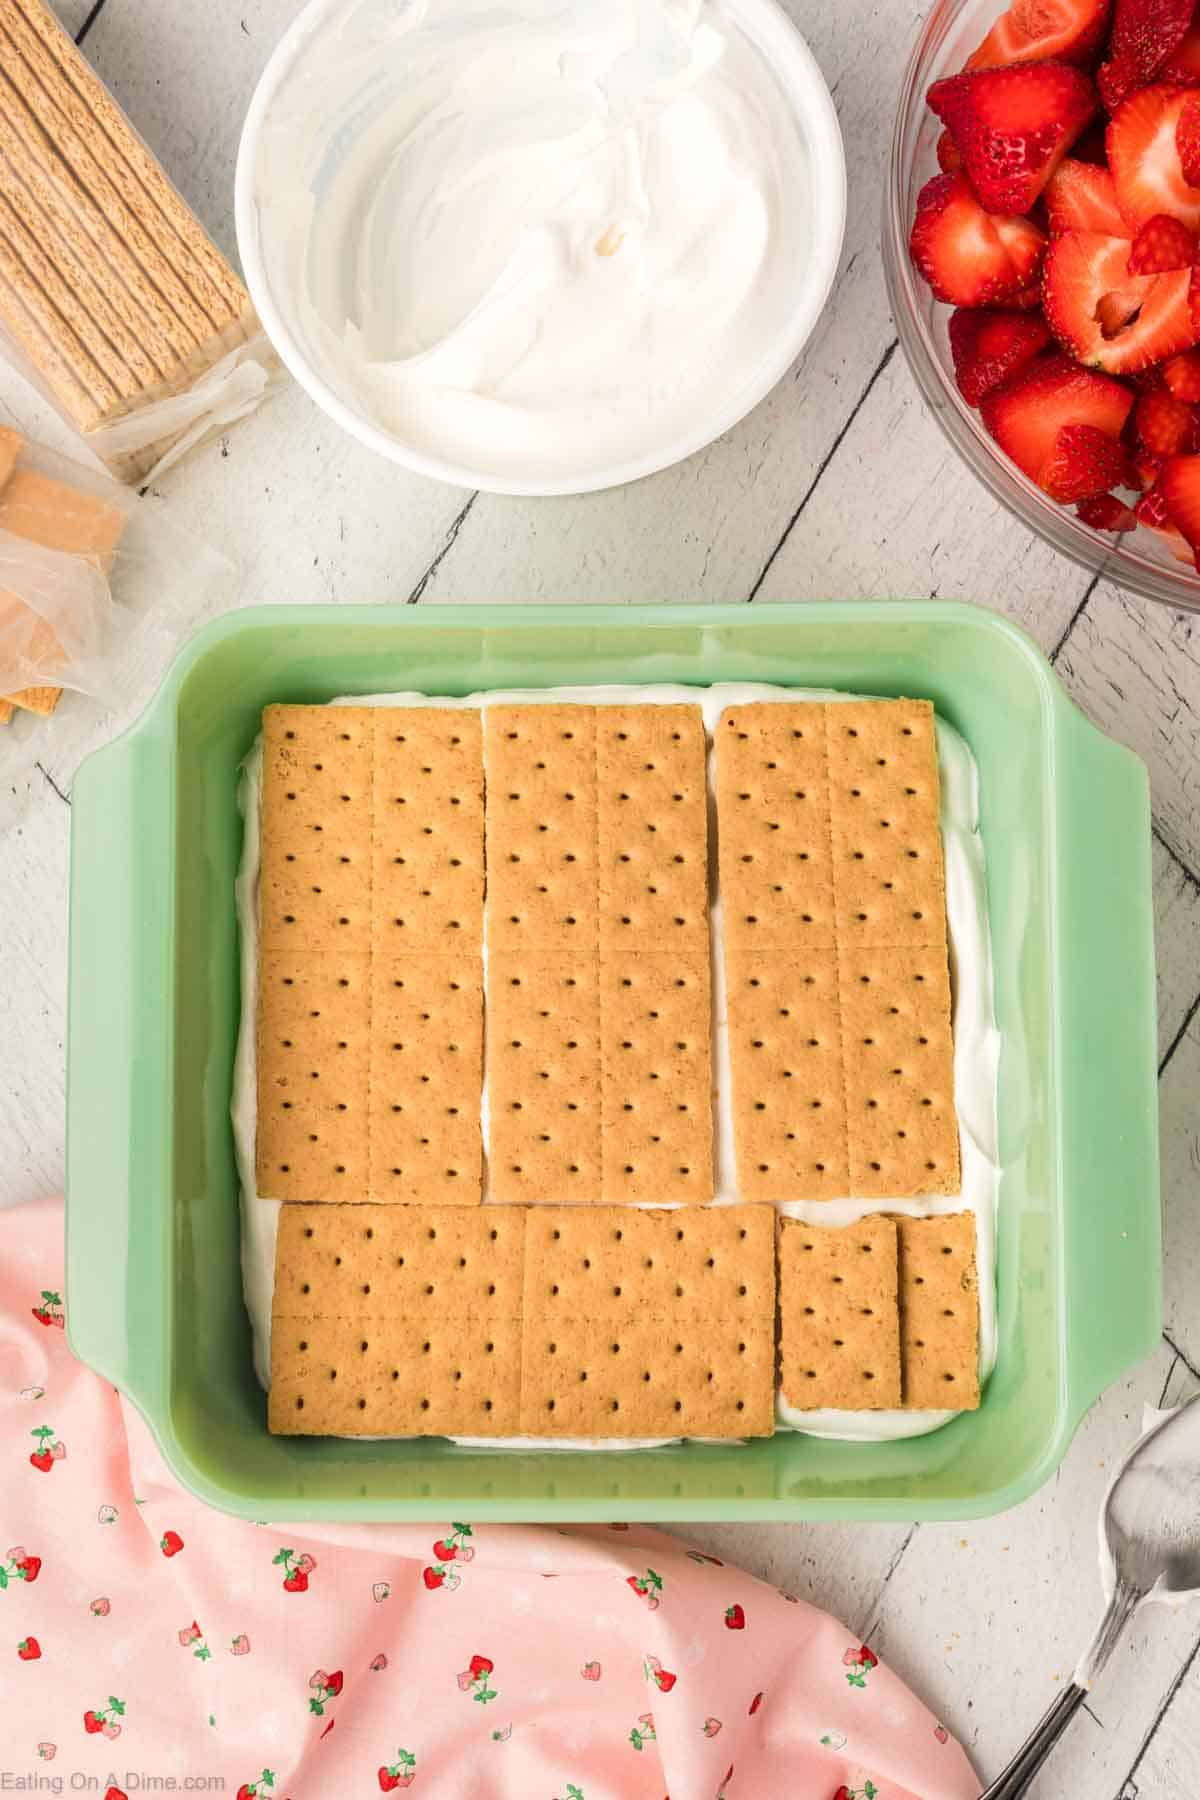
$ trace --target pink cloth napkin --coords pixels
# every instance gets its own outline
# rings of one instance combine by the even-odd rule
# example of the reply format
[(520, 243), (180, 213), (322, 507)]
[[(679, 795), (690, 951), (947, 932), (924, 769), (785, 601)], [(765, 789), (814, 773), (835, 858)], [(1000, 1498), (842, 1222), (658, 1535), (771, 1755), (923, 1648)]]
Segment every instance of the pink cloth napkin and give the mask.
[(6, 1213), (0, 1280), (0, 1692), (4, 1764), (33, 1791), (72, 1791), (72, 1776), (90, 1777), (110, 1800), (145, 1790), (151, 1777), (248, 1800), (312, 1800), (410, 1790), (421, 1800), (974, 1800), (980, 1788), (961, 1749), (897, 1678), (830, 1616), (646, 1527), (519, 1528), (439, 1521), (426, 1525), (272, 1527), (241, 1522), (211, 1510), (175, 1485), (139, 1415), (70, 1353), (64, 1330), (61, 1203), (42, 1203)]

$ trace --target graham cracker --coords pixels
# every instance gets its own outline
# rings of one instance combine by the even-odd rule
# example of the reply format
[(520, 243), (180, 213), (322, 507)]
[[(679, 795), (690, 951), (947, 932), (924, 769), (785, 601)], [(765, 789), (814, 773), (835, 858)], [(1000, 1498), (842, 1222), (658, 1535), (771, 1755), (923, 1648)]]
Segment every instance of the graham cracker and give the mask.
[[(481, 1092), (483, 1024), (482, 964), (483, 804), (480, 724), (476, 715), (439, 709), (279, 706), (264, 712), (260, 896), (262, 983), (259, 1036), (259, 1191), (282, 1199), (477, 1204), (482, 1196)], [(296, 983), (313, 990), (322, 1004), (296, 1012)], [(284, 990), (273, 964), (280, 960), (294, 987)]]
[[(42, 547), (89, 559), (103, 572), (109, 568), (125, 525), (126, 511), (95, 496), (48, 477), (34, 468), (12, 467), (21, 445), (19, 437), (14, 449), (11, 432), (0, 450), (0, 472), (6, 463), (9, 469), (0, 489), (0, 529)], [(43, 684), (8, 693), (5, 697), (25, 709), (48, 717), (61, 700), (62, 688)], [(30, 647), (31, 657), (52, 659), (59, 648), (51, 626), (41, 620), (35, 628)], [(0, 612), (11, 605), (27, 610), (16, 595), (0, 596)]]
[(770, 1434), (773, 1428), (775, 1275), (773, 1211), (757, 1207), (693, 1208), (657, 1211), (602, 1206), (585, 1209), (529, 1209), (527, 1213), (521, 1408), (521, 1431), (535, 1435), (744, 1437)]
[(780, 1377), (783, 1396), (789, 1405), (804, 1409), (829, 1408), (864, 1410), (899, 1408), (902, 1402), (896, 1222), (877, 1214), (845, 1228), (820, 1227), (786, 1217), (779, 1222)]
[(477, 1204), (482, 1197), (482, 1148), (480, 1120), (483, 1044), (482, 972), (476, 936), (474, 954), (372, 957), (371, 1056), (369, 1128), (371, 1197), (379, 1201)]
[(323, 954), (281, 950), (263, 952), (260, 963), (257, 1057), (257, 1189), (260, 1194), (282, 1200), (351, 1201), (369, 1198), (368, 1146), (370, 1039), (370, 969), (367, 955), (327, 947)]
[(286, 1206), (281, 1209), (277, 1242), (269, 1428), (276, 1433), (328, 1435), (512, 1435), (519, 1426), (523, 1214), (500, 1206), (466, 1213), (459, 1208)]
[(713, 1194), (713, 1136), (710, 965), (706, 948), (702, 954), (675, 955), (613, 950), (605, 955), (600, 969), (602, 1194), (605, 1201), (707, 1202)]
[(836, 947), (825, 723), (826, 708), (820, 704), (763, 702), (730, 708), (721, 716), (715, 737), (720, 885), (726, 946), (794, 951)]
[(508, 951), (568, 952), (593, 965), (597, 959), (597, 829), (595, 709), (549, 702), (544, 705), (488, 707), (484, 716), (486, 776), (487, 941), (490, 954)]
[(594, 1202), (600, 1191), (600, 1083), (598, 973), (595, 965), (572, 955), (531, 952), (492, 953), (488, 965), (489, 1170), (492, 1196), (503, 1201), (546, 1202)]
[(945, 946), (844, 950), (839, 966), (850, 1160), (850, 1192), (867, 1198), (902, 1195), (955, 1194), (962, 1184), (955, 1098), (949, 976)]
[(6, 725), (10, 723), (16, 710), (13, 704), (5, 700), (0, 700), (0, 725)]
[(594, 709), (599, 857), (599, 934), (602, 957), (634, 951), (708, 956), (706, 748), (702, 716), (697, 706), (615, 705)]
[(921, 1219), (897, 1218), (904, 1404), (909, 1409), (976, 1410), (980, 1403), (979, 1360), (979, 1308), (975, 1216), (967, 1213)]
[(734, 1137), (737, 1148), (739, 1192), (745, 1199), (778, 1203), (797, 1198), (833, 1198), (850, 1192), (837, 959), (835, 950), (820, 948), (798, 953), (753, 950), (736, 943), (727, 951), (726, 971)]
[[(955, 1109), (944, 870), (933, 710), (928, 701), (768, 703), (728, 709), (717, 732), (717, 791), (737, 1167), (742, 1197), (775, 1200), (953, 1194), (961, 1182)], [(774, 952), (751, 964), (750, 952)]]

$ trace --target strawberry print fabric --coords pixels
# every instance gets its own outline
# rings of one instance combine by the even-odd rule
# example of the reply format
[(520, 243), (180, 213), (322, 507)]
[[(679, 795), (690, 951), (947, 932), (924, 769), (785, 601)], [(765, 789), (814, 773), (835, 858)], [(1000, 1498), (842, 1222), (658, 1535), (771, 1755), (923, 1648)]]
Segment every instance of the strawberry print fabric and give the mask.
[(223, 1792), (243, 1800), (325, 1800), (325, 1796), (410, 1792), (420, 1800), (748, 1800), (792, 1793), (807, 1800), (973, 1800), (980, 1788), (961, 1749), (897, 1678), (832, 1618), (728, 1565), (644, 1527), (524, 1528), (436, 1520), (428, 1526), (252, 1525), (210, 1510), (173, 1483), (141, 1418), (69, 1352), (64, 1323), (61, 1204), (41, 1203), (9, 1213), (0, 1284), (0, 1765), (30, 1792), (87, 1786), (113, 1800), (172, 1778), (178, 1791)]

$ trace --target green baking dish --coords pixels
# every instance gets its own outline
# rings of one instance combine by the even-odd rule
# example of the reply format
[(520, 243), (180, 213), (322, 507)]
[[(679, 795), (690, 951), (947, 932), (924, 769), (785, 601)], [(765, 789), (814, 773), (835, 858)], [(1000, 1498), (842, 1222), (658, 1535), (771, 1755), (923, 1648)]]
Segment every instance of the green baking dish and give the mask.
[[(752, 607), (309, 607), (234, 611), (199, 634), (181, 653), (142, 720), (80, 768), (73, 803), (67, 1244), (70, 1336), (76, 1353), (122, 1389), (144, 1412), (178, 1478), (214, 1505), (253, 1518), (584, 1520), (611, 1518), (768, 1520), (960, 1518), (997, 1512), (1028, 1495), (1056, 1468), (1086, 1407), (1159, 1339), (1160, 1262), (1150, 830), (1146, 773), (1134, 755), (1101, 736), (1070, 703), (1040, 652), (1015, 627), (983, 610), (938, 601)], [(433, 1441), (375, 1443), (269, 1437), (240, 1289), (237, 1183), (228, 1110), (239, 998), (233, 887), (241, 840), (235, 780), (266, 703), (405, 689), (451, 694), (501, 687), (652, 681), (704, 684), (747, 679), (929, 697), (969, 741), (979, 764), (1002, 1055), (1000, 1085), (999, 1363), (980, 1410), (923, 1439), (858, 1446), (785, 1435), (743, 1446), (690, 1445), (637, 1453), (485, 1453)]]

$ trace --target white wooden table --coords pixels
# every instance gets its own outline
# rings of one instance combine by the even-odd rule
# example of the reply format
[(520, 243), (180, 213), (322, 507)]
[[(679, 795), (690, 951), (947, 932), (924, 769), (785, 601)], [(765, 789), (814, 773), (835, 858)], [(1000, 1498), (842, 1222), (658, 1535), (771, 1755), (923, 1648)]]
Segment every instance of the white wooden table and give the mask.
[[(959, 596), (993, 605), (1022, 622), (1051, 654), (1062, 680), (1097, 722), (1146, 758), (1153, 776), (1167, 1247), (1166, 1330), (1156, 1355), (1093, 1409), (1056, 1479), (1033, 1501), (994, 1522), (960, 1527), (695, 1527), (687, 1536), (832, 1609), (914, 1681), (991, 1776), (1070, 1671), (1096, 1613), (1095, 1513), (1113, 1461), (1137, 1432), (1143, 1408), (1192, 1393), (1200, 1380), (1200, 621), (1142, 603), (1060, 559), (1004, 514), (959, 463), (924, 410), (898, 351), (883, 286), (877, 242), (884, 149), (903, 59), (925, 0), (785, 0), (824, 68), (842, 119), (851, 178), (848, 232), (839, 285), (801, 364), (745, 423), (699, 458), (626, 491), (537, 503), (472, 495), (408, 476), (351, 444), (294, 388), (162, 483), (181, 515), (238, 559), (242, 576), (226, 602), (686, 600), (734, 602), (905, 595)], [(62, 12), (106, 80), (224, 249), (233, 254), (232, 171), (242, 115), (258, 74), (298, 0), (62, 0)], [(69, 782), (47, 731), (35, 803), (0, 851), (0, 1198), (9, 1204), (62, 1187)], [(1043, 1800), (1191, 1800), (1200, 1759), (1200, 1608), (1132, 1631), (1104, 1682), (1034, 1791)], [(0, 396), (23, 427), (68, 449), (69, 441), (20, 382), (0, 374)]]

